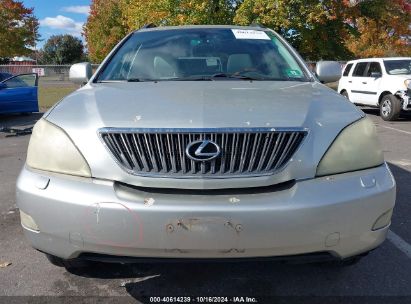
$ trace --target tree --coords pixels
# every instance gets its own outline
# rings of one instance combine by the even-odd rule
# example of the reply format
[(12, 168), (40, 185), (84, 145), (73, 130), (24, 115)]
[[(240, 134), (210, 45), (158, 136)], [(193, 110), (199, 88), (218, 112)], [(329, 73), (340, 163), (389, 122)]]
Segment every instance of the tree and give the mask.
[(411, 53), (411, 43), (410, 39), (411, 35), (410, 27), (411, 21), (411, 5), (410, 1), (400, 0), (375, 0), (373, 1), (366, 1), (360, 2), (357, 6), (358, 13), (353, 18), (351, 24), (356, 30), (356, 34), (351, 36), (346, 43), (348, 49), (358, 57), (374, 57), (397, 56), (409, 56)]
[(248, 25), (257, 23), (274, 29), (282, 35), (308, 60), (330, 59), (335, 60), (345, 60), (357, 57), (398, 55), (410, 55), (411, 0), (92, 0), (91, 13), (85, 28), (90, 55), (94, 61), (100, 62), (124, 35), (149, 23), (160, 25), (207, 24), (231, 24)]
[(248, 25), (254, 23), (258, 23), (274, 29), (284, 36), (305, 58), (310, 60), (327, 59), (331, 59), (335, 60), (348, 58), (352, 55), (344, 43), (351, 30), (346, 21), (348, 16), (353, 13), (353, 8), (349, 1), (331, 0), (245, 0), (237, 11), (233, 22), (243, 25)]
[(409, 0), (345, 0), (341, 1), (335, 0), (245, 0), (239, 8), (234, 19), (236, 23), (246, 25), (257, 22), (275, 29), (288, 39), (306, 59), (313, 60), (323, 59), (344, 60), (356, 57), (390, 56), (407, 55), (411, 54), (410, 43), (411, 5)]
[(93, 0), (91, 6), (90, 14), (84, 29), (90, 57), (93, 62), (101, 62), (113, 47), (128, 33), (139, 28), (148, 23), (154, 23), (158, 25), (206, 24), (227, 24), (231, 23), (235, 13), (236, 5), (238, 1), (232, 0)]
[(137, 0), (123, 0), (122, 5), (124, 11), (125, 23), (129, 29), (137, 29), (145, 24), (152, 23), (159, 25), (173, 25), (196, 24), (228, 24), (232, 23), (236, 8), (239, 1), (231, 0), (161, 0), (157, 1)]
[(0, 0), (0, 57), (12, 57), (30, 54), (39, 36), (38, 33), (38, 28), (39, 24), (37, 19), (33, 14), (33, 9), (24, 7), (23, 2), (11, 0)]
[(43, 62), (49, 64), (70, 64), (82, 61), (84, 58), (84, 47), (82, 41), (78, 38), (71, 35), (66, 34), (64, 35), (55, 35), (50, 37), (46, 42), (42, 50)]
[(90, 9), (90, 14), (84, 27), (84, 33), (87, 43), (89, 54), (89, 58), (94, 62), (100, 63), (116, 44), (125, 36), (128, 31), (126, 27), (123, 23), (123, 13), (121, 3), (125, 0), (93, 0)]

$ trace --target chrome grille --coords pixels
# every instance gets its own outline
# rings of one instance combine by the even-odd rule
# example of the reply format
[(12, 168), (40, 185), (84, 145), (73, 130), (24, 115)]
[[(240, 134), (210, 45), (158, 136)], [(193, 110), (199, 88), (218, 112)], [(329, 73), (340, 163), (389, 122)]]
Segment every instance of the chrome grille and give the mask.
[[(177, 177), (187, 178), (204, 177), (214, 178), (236, 176), (253, 176), (270, 175), (283, 168), (290, 160), (307, 134), (307, 129), (286, 129), (282, 130), (269, 128), (255, 129), (164, 129), (127, 129), (105, 128), (99, 130), (100, 137), (119, 165), (132, 174), (144, 176)], [(210, 161), (194, 161), (187, 156), (185, 150), (190, 143), (200, 140), (209, 140), (217, 144), (221, 149), (221, 155), (217, 158)]]

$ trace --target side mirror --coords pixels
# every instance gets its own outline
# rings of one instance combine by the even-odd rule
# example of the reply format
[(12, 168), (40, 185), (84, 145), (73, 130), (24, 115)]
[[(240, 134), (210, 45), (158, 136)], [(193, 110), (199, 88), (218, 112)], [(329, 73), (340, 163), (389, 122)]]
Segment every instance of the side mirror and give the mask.
[(378, 78), (382, 77), (382, 74), (379, 72), (372, 72), (371, 75), (372, 78)]
[(82, 85), (88, 82), (92, 76), (92, 68), (90, 63), (86, 62), (82, 63), (78, 63), (71, 66), (69, 73), (69, 79), (76, 84), (78, 84)]
[(342, 74), (342, 68), (340, 64), (340, 63), (333, 61), (321, 61), (317, 63), (315, 71), (318, 78), (322, 83), (329, 83), (338, 81), (341, 78)]

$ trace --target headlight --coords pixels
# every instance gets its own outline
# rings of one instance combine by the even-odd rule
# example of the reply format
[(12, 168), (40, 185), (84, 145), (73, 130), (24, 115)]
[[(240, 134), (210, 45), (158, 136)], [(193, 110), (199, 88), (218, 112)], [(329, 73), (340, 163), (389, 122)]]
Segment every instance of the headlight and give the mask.
[(406, 88), (411, 90), (411, 79), (408, 79), (404, 81), (404, 83), (406, 87)]
[(321, 160), (317, 169), (317, 176), (322, 176), (360, 170), (378, 166), (384, 163), (384, 158), (378, 140), (375, 126), (370, 119), (366, 117), (348, 126), (339, 134)]
[(27, 158), (26, 162), (29, 167), (41, 170), (49, 171), (79, 176), (91, 177), (91, 172), (89, 166), (83, 156), (69, 137), (62, 129), (44, 119), (40, 119), (34, 126), (28, 149)]

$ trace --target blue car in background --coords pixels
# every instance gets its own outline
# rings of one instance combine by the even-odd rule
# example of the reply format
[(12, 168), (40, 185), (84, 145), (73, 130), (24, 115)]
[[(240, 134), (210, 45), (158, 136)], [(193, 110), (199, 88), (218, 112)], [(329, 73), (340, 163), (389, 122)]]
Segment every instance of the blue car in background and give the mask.
[(38, 74), (33, 73), (14, 75), (7, 73), (0, 73), (0, 114), (19, 113), (26, 113), (37, 112), (39, 111), (38, 104)]

